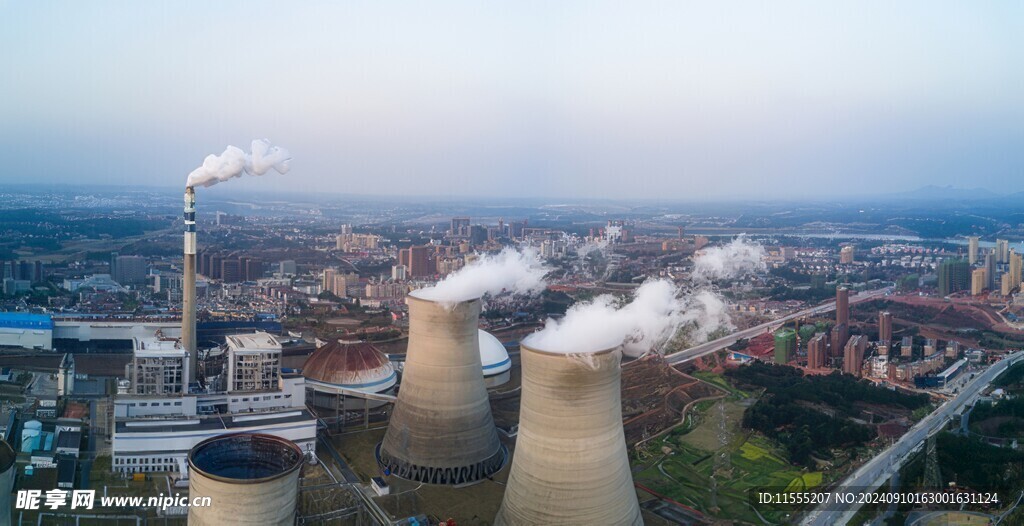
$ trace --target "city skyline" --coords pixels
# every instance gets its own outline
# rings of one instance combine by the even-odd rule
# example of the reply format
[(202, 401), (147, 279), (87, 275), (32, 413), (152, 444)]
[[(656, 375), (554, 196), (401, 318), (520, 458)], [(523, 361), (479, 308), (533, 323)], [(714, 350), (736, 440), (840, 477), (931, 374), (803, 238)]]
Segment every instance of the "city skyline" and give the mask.
[(929, 185), (981, 188), (1003, 193), (1019, 192), (1024, 154), (1017, 146), (1024, 133), (1021, 60), (1024, 18), (1018, 6), (969, 6), (924, 4), (836, 6), (798, 3), (737, 9), (649, 2), (621, 10), (606, 4), (523, 5), (495, 8), (456, 3), (395, 9), (369, 4), (290, 6), (286, 12), (266, 3), (174, 8), (159, 4), (111, 3), (49, 7), (5, 2), (0, 34), (0, 62), (17, 80), (0, 86), (0, 163), (0, 183), (77, 183), (174, 187), (208, 154), (264, 136), (290, 149), (296, 157), (293, 174), (250, 180), (248, 189), (318, 191), (358, 194), (659, 199), (794, 198), (909, 191)]

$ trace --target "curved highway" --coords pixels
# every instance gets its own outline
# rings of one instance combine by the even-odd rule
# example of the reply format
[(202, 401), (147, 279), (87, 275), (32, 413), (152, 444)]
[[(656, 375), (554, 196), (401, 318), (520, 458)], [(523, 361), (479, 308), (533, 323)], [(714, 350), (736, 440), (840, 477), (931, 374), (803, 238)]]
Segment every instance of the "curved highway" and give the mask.
[[(775, 329), (793, 320), (834, 311), (836, 307), (834, 299), (826, 303), (790, 314), (779, 319), (733, 333), (727, 336), (674, 353), (664, 356), (669, 364), (674, 365), (716, 352), (729, 346), (744, 338), (752, 338), (758, 335)], [(882, 297), (892, 292), (889, 287), (850, 296), (850, 305)]]
[[(1019, 351), (992, 365), (964, 387), (959, 395), (943, 404), (905, 433), (898, 441), (862, 466), (831, 490), (841, 491), (845, 488), (855, 488), (858, 492), (868, 488), (874, 491), (897, 471), (905, 460), (922, 446), (927, 437), (943, 428), (948, 420), (967, 406), (973, 403), (985, 388), (1002, 372), (1009, 366), (1024, 358), (1024, 352)], [(855, 504), (844, 510), (831, 510), (819, 508), (810, 512), (801, 523), (806, 526), (827, 526), (848, 524), (860, 506)]]

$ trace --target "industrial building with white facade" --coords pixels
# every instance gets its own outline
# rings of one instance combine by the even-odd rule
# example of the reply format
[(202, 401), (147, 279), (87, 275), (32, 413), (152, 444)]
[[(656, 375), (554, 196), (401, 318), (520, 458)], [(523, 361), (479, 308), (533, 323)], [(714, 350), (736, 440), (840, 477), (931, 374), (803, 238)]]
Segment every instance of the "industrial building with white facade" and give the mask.
[(114, 401), (113, 469), (126, 472), (178, 471), (184, 477), (188, 451), (201, 441), (221, 434), (238, 432), (270, 434), (293, 441), (305, 452), (314, 448), (317, 426), (315, 418), (305, 407), (305, 380), (298, 374), (282, 374), (279, 366), (281, 346), (275, 337), (265, 332), (231, 338), (219, 354), (225, 364), (218, 375), (203, 379), (206, 385), (227, 386), (223, 390), (206, 388), (195, 382), (188, 382), (189, 356), (175, 340), (139, 340), (137, 353), (129, 367), (145, 374), (131, 373), (129, 383)]

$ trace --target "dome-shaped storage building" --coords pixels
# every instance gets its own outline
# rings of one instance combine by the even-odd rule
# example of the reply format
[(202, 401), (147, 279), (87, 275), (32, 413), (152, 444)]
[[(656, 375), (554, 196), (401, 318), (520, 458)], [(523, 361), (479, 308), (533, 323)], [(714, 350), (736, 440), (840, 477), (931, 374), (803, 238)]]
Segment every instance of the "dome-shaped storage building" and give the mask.
[(497, 387), (509, 381), (510, 377), (511, 361), (504, 345), (493, 335), (483, 330), (479, 330), (479, 348), (485, 384), (487, 388)]
[(332, 409), (362, 409), (366, 407), (376, 407), (386, 402), (378, 400), (360, 398), (358, 393), (377, 394), (385, 394), (393, 390), (397, 380), (395, 369), (385, 354), (368, 342), (352, 342), (339, 340), (330, 343), (314, 351), (303, 366), (302, 373), (306, 380), (307, 388), (307, 400), (316, 407)]

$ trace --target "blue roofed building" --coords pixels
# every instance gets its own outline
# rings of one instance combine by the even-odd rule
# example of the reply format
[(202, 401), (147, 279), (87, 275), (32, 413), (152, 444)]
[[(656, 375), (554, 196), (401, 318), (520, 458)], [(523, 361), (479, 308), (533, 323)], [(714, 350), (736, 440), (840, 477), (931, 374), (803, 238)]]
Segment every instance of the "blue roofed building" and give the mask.
[(0, 312), (0, 347), (24, 348), (29, 349), (53, 350), (53, 331), (54, 323), (49, 315), (14, 312)]

